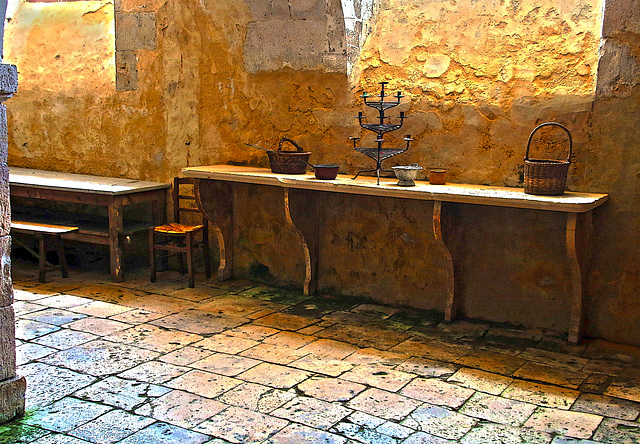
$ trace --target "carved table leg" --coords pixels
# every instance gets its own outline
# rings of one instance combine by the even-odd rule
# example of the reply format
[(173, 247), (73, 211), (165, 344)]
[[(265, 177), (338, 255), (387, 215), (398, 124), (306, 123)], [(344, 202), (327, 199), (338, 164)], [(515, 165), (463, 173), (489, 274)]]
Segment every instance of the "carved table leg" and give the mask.
[(284, 186), (284, 205), (286, 221), (292, 226), (298, 235), (300, 241), (300, 245), (305, 259), (305, 280), (303, 284), (303, 289), (304, 295), (309, 295), (313, 292), (311, 286), (312, 281), (316, 281), (313, 277), (312, 257), (310, 251), (305, 235), (301, 229), (302, 225), (301, 224), (297, 225), (293, 220), (291, 215), (290, 198), (290, 188)]
[(233, 208), (235, 187), (230, 183), (204, 179), (195, 179), (195, 193), (197, 206), (211, 223), (210, 227), (216, 235), (219, 248), (219, 254), (220, 262), (218, 270), (218, 280), (223, 281), (232, 277), (233, 273), (233, 250), (234, 240), (233, 236), (234, 226), (234, 215)]
[(457, 312), (457, 304), (455, 298), (455, 292), (454, 269), (452, 257), (448, 249), (445, 244), (442, 234), (442, 201), (434, 201), (433, 212), (433, 229), (436, 242), (445, 258), (445, 263), (447, 275), (447, 297), (445, 309), (445, 321), (451, 321), (455, 319)]
[(109, 231), (110, 265), (111, 278), (113, 282), (123, 282), (125, 278), (123, 266), (123, 251), (121, 235), (123, 232), (123, 205), (121, 199), (116, 197), (108, 207)]
[(572, 299), (568, 338), (569, 342), (576, 344), (580, 341), (583, 335), (583, 322), (584, 318), (583, 303), (583, 286), (584, 274), (588, 264), (590, 239), (593, 227), (592, 218), (592, 212), (584, 213), (582, 218), (584, 223), (579, 224), (579, 218), (577, 213), (567, 213), (566, 240), (567, 254), (571, 273), (572, 283)]

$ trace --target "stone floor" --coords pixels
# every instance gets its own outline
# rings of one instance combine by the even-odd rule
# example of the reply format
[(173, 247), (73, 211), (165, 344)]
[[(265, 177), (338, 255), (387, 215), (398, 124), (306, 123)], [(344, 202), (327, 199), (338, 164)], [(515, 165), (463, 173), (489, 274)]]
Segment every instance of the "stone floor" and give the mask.
[(28, 380), (26, 417), (0, 427), (0, 443), (67, 443), (181, 443), (381, 443), (640, 443), (640, 350), (592, 340), (577, 346), (568, 345), (562, 334), (468, 321), (445, 324), (437, 313), (398, 310), (353, 299), (329, 296), (313, 297), (239, 281), (225, 283), (199, 278), (195, 289), (187, 288), (185, 278), (174, 272), (160, 273), (158, 283), (149, 283), (145, 268), (130, 274), (123, 284), (110, 283), (106, 272), (74, 272), (68, 280), (52, 276), (48, 284), (38, 284), (33, 267), (14, 263), (19, 371)]

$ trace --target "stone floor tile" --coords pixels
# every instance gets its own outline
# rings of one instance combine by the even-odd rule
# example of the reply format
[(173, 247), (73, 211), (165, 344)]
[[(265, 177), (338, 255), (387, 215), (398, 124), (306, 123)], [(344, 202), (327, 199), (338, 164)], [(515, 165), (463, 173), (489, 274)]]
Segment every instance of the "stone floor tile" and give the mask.
[(69, 397), (66, 397), (50, 405), (41, 407), (23, 419), (24, 424), (36, 425), (50, 431), (66, 433), (102, 415), (112, 409), (110, 407)]
[(184, 428), (191, 429), (212, 416), (224, 410), (227, 406), (217, 401), (182, 391), (174, 390), (166, 394), (145, 404), (134, 411), (137, 415), (146, 416)]
[(435, 377), (437, 378), (452, 375), (458, 370), (458, 367), (452, 364), (447, 363), (430, 359), (420, 358), (411, 358), (396, 367), (397, 370), (426, 377)]
[(324, 444), (343, 444), (347, 442), (346, 438), (330, 433), (299, 424), (291, 424), (286, 427), (268, 439), (263, 442), (263, 444), (301, 444), (305, 443)]
[(590, 373), (602, 374), (606, 375), (615, 376), (624, 374), (625, 370), (625, 366), (619, 363), (612, 362), (609, 360), (590, 360), (582, 369), (582, 371), (589, 374)]
[(571, 407), (579, 395), (579, 391), (544, 384), (515, 380), (502, 394), (503, 397), (521, 401), (545, 407), (550, 407), (558, 409), (567, 410)]
[(366, 389), (365, 385), (343, 380), (338, 378), (316, 377), (312, 377), (299, 384), (297, 388), (305, 395), (325, 401), (332, 402), (343, 402), (351, 399), (361, 392)]
[(576, 401), (571, 408), (572, 411), (587, 413), (591, 413), (602, 416), (607, 417), (630, 421), (636, 420), (640, 414), (640, 404), (622, 399), (614, 398), (602, 395), (585, 393), (581, 393)]
[(587, 439), (591, 437), (598, 427), (603, 418), (599, 416), (587, 413), (575, 412), (550, 408), (539, 407), (528, 420), (524, 423), (524, 427), (528, 427), (543, 432), (558, 435), (562, 435), (575, 438)]
[(386, 306), (374, 304), (360, 304), (350, 310), (354, 313), (364, 314), (371, 317), (383, 319), (388, 319), (399, 311), (397, 308)]
[(295, 331), (309, 326), (316, 323), (316, 320), (299, 316), (276, 312), (256, 320), (254, 324), (283, 330), (288, 330)]
[(159, 357), (158, 360), (168, 363), (181, 366), (186, 366), (216, 354), (214, 352), (204, 349), (191, 346), (186, 346)]
[(99, 336), (107, 336), (132, 327), (130, 324), (108, 319), (91, 317), (86, 317), (86, 318), (63, 325), (64, 327), (93, 334)]
[(536, 363), (532, 362), (528, 362), (513, 373), (513, 377), (557, 385), (569, 388), (576, 389), (584, 382), (588, 375), (587, 373), (573, 371)]
[(226, 334), (215, 334), (196, 343), (194, 346), (209, 350), (231, 354), (236, 354), (256, 346), (260, 344), (260, 342), (235, 336), (231, 336)]
[(157, 294), (146, 294), (136, 297), (128, 297), (123, 299), (121, 303), (125, 306), (134, 308), (147, 310), (168, 315), (178, 313), (183, 311), (197, 308), (198, 304), (180, 299)]
[[(236, 295), (229, 295), (219, 297), (205, 303), (199, 305), (198, 309), (204, 311), (215, 313), (226, 316), (241, 318), (247, 318), (252, 314), (263, 310), (267, 308), (269, 304), (263, 301), (248, 298)], [(271, 314), (271, 309), (268, 314)]]
[(296, 397), (271, 413), (271, 415), (316, 428), (327, 430), (352, 412), (351, 410), (344, 407), (337, 403), (333, 403), (317, 399), (306, 397)]
[(290, 363), (290, 366), (316, 373), (336, 377), (352, 369), (354, 365), (344, 361), (320, 357), (315, 355), (308, 355)]
[(418, 407), (423, 404), (422, 402), (393, 393), (374, 388), (370, 388), (359, 394), (345, 405), (358, 411), (389, 420), (401, 420)]
[(222, 332), (228, 329), (234, 328), (247, 322), (247, 319), (238, 317), (226, 317), (219, 314), (209, 312), (198, 309), (191, 309), (180, 311), (170, 315), (151, 321), (151, 324), (162, 327), (203, 335), (208, 335)]
[(95, 340), (57, 353), (43, 358), (42, 361), (51, 365), (61, 366), (84, 373), (96, 376), (104, 376), (122, 372), (140, 364), (158, 357), (158, 353), (123, 344), (119, 344), (102, 340)]
[(86, 444), (89, 442), (69, 435), (64, 434), (52, 433), (38, 440), (33, 442), (33, 444)]
[(341, 422), (330, 430), (336, 433), (339, 433), (349, 438), (354, 442), (372, 444), (397, 444), (399, 440), (381, 433), (372, 429), (348, 422)]
[(261, 361), (240, 356), (226, 354), (224, 353), (213, 353), (211, 355), (192, 363), (191, 367), (231, 377), (235, 376), (261, 363)]
[(167, 295), (173, 297), (183, 299), (188, 301), (197, 302), (201, 302), (210, 299), (215, 298), (226, 295), (227, 291), (223, 289), (215, 288), (209, 288), (205, 291), (198, 287), (193, 288), (182, 288), (172, 291), (168, 292)]
[(52, 348), (28, 342), (16, 347), (16, 365), (23, 365), (49, 355), (58, 351), (57, 349)]
[(372, 348), (365, 348), (357, 350), (353, 353), (345, 358), (346, 361), (358, 365), (371, 364), (398, 365), (408, 360), (411, 356), (403, 354), (386, 351), (383, 351)]
[(148, 310), (140, 309), (129, 309), (129, 310), (120, 314), (115, 315), (108, 317), (110, 319), (123, 322), (134, 325), (150, 323), (150, 322), (160, 318), (167, 316), (162, 313), (156, 313)]
[(352, 345), (344, 342), (327, 339), (319, 339), (299, 349), (299, 351), (305, 354), (312, 354), (320, 357), (341, 360), (345, 358), (358, 350), (358, 347)]
[(317, 337), (298, 333), (299, 332), (285, 331), (281, 331), (276, 334), (266, 337), (263, 342), (265, 343), (287, 348), (296, 349), (303, 347), (313, 342), (318, 339)]
[(407, 438), (412, 435), (415, 431), (414, 430), (396, 423), (394, 422), (386, 421), (375, 429), (376, 431), (390, 437), (399, 439), (403, 439)]
[(402, 444), (447, 444), (449, 443), (454, 444), (454, 441), (438, 437), (427, 433), (421, 432), (416, 432), (404, 441), (403, 440)]
[(21, 340), (28, 341), (48, 334), (60, 330), (60, 327), (53, 325), (35, 321), (23, 319), (17, 319), (15, 326), (15, 337)]
[(253, 286), (253, 287), (245, 290), (238, 294), (258, 300), (267, 301), (271, 304), (275, 303), (283, 306), (294, 305), (308, 300), (312, 297), (305, 295), (299, 291), (291, 291), (280, 288), (274, 288), (262, 286)]
[(269, 363), (262, 363), (237, 376), (239, 379), (276, 388), (280, 388), (284, 389), (293, 387), (311, 376), (309, 372), (297, 369)]
[(603, 443), (599, 441), (589, 440), (578, 439), (569, 437), (560, 436), (556, 436), (551, 442), (551, 444), (601, 444)]
[(268, 344), (261, 343), (240, 353), (241, 356), (278, 364), (286, 365), (298, 359), (306, 354), (300, 350)]
[(101, 301), (92, 301), (86, 304), (72, 307), (71, 311), (91, 316), (106, 318), (134, 310), (130, 307), (115, 304)]
[(604, 394), (610, 396), (628, 400), (636, 402), (640, 402), (640, 381), (634, 378), (635, 379), (620, 379), (614, 380), (605, 391)]
[(125, 439), (118, 444), (203, 444), (210, 440), (209, 436), (161, 422), (157, 422), (139, 431)]
[(459, 441), (460, 444), (475, 444), (484, 443), (507, 444), (548, 444), (552, 437), (545, 433), (533, 430), (513, 427), (506, 425), (480, 422)]
[(609, 387), (613, 382), (615, 377), (610, 375), (602, 374), (590, 373), (580, 386), (579, 389), (582, 393), (603, 394)]
[(413, 380), (400, 391), (402, 395), (422, 401), (429, 402), (430, 404), (447, 406), (456, 409), (463, 405), (476, 391), (433, 378), (426, 379), (422, 378), (418, 378)]
[(501, 374), (506, 376), (510, 376), (518, 369), (528, 362), (521, 358), (511, 355), (481, 350), (473, 350), (454, 361), (457, 364), (493, 373)]
[(294, 389), (286, 390), (274, 389), (274, 388), (252, 383), (243, 383), (230, 390), (222, 395), (217, 399), (226, 404), (263, 413), (270, 413), (295, 397), (296, 393)]
[[(316, 335), (321, 338), (332, 339), (348, 343), (364, 348), (370, 347), (382, 350), (389, 350), (411, 337), (409, 334), (385, 330), (383, 334), (378, 328), (367, 327), (366, 325), (344, 325), (336, 324), (317, 332)], [(396, 350), (392, 350), (401, 353), (403, 351)]]
[[(250, 320), (254, 321), (254, 320), (262, 318), (275, 313), (279, 310), (272, 308), (264, 308), (264, 309), (248, 314), (245, 317)], [(309, 327), (304, 327), (307, 328)]]
[(620, 420), (616, 419), (604, 419), (598, 428), (593, 437), (595, 441), (620, 444), (635, 444), (640, 443), (640, 423)]
[(141, 324), (105, 337), (104, 339), (114, 342), (128, 344), (145, 349), (162, 353), (167, 353), (202, 340), (201, 336), (196, 334), (173, 330), (169, 330), (148, 324)]
[(482, 322), (476, 322), (478, 321), (471, 322), (463, 320), (460, 320), (452, 323), (441, 323), (437, 324), (436, 329), (437, 329), (444, 334), (443, 336), (453, 339), (468, 338), (479, 338), (484, 336), (492, 325)]
[(389, 421), (382, 418), (372, 415), (358, 411), (354, 411), (346, 420), (346, 421), (363, 426), (370, 429), (375, 429), (380, 426), (384, 424)]
[(92, 334), (65, 328), (33, 340), (31, 341), (34, 343), (61, 350), (65, 350), (85, 343), (98, 338), (98, 336)]
[(190, 370), (188, 367), (180, 366), (158, 361), (149, 361), (120, 373), (121, 377), (151, 384), (162, 384), (170, 380), (180, 376), (186, 373)]
[(41, 300), (53, 296), (57, 295), (58, 292), (47, 291), (40, 289), (36, 287), (31, 287), (27, 290), (14, 282), (14, 288), (13, 292), (15, 301), (32, 301)]
[(32, 302), (22, 301), (14, 301), (13, 306), (15, 316), (18, 318), (26, 314), (32, 313), (46, 309), (46, 305), (40, 305)]
[(145, 296), (146, 292), (131, 289), (120, 286), (116, 286), (105, 283), (106, 284), (97, 284), (83, 285), (71, 290), (66, 291), (67, 294), (87, 298), (93, 300), (100, 300), (105, 302), (122, 303), (123, 301)]
[(240, 443), (245, 444), (256, 443), (260, 443), (277, 433), (288, 425), (288, 421), (237, 407), (231, 407), (218, 414), (194, 428), (194, 430), (221, 438), (233, 443)]
[(139, 416), (120, 410), (112, 410), (97, 418), (70, 432), (71, 435), (96, 444), (111, 444), (116, 443), (125, 438), (155, 422), (155, 420), (147, 417)]
[(452, 363), (452, 362), (461, 357), (471, 349), (463, 345), (451, 344), (447, 344), (434, 341), (425, 342), (416, 338), (411, 338), (391, 348), (390, 351), (408, 355), (414, 357), (425, 358)]
[(160, 386), (127, 379), (123, 379), (115, 376), (111, 376), (95, 383), (76, 392), (74, 396), (81, 399), (109, 405), (121, 409), (131, 411), (149, 401), (164, 395), (172, 390)]
[(256, 341), (261, 341), (267, 338), (280, 332), (280, 330), (273, 328), (261, 326), (251, 325), (241, 325), (241, 326), (228, 330), (225, 333), (228, 335), (235, 336)]
[(298, 333), (311, 336), (315, 335), (318, 332), (324, 329), (325, 327), (326, 326), (321, 326), (319, 323), (297, 330)]
[(574, 371), (581, 371), (588, 362), (588, 359), (566, 353), (555, 352), (536, 348), (528, 348), (519, 355), (522, 358), (551, 366)]
[(482, 392), (498, 395), (512, 383), (513, 379), (511, 378), (471, 368), (461, 368), (453, 375), (447, 379), (447, 381)]
[(214, 398), (235, 387), (241, 383), (241, 381), (224, 376), (199, 370), (193, 370), (165, 383), (166, 386), (208, 398)]
[(63, 368), (40, 363), (31, 363), (18, 368), (18, 374), (25, 377), (28, 381), (25, 404), (27, 409), (33, 409), (53, 402), (63, 398), (89, 385), (94, 382), (96, 378), (88, 375), (79, 373)]
[(389, 366), (378, 364), (370, 364), (368, 365), (360, 365), (355, 367), (351, 370), (341, 375), (341, 379), (364, 384), (392, 392), (396, 392), (406, 385), (415, 378), (415, 375), (394, 370)]
[(50, 434), (49, 431), (36, 427), (24, 424), (19, 420), (0, 425), (0, 442), (4, 444), (18, 444), (31, 443), (46, 435)]
[(416, 429), (442, 438), (455, 440), (463, 437), (477, 422), (477, 420), (468, 416), (457, 413), (442, 407), (425, 404), (411, 413), (401, 424), (410, 428)]
[(458, 411), (463, 414), (476, 418), (485, 420), (500, 424), (514, 426), (521, 426), (533, 413), (537, 408), (535, 405), (478, 392), (471, 397)]

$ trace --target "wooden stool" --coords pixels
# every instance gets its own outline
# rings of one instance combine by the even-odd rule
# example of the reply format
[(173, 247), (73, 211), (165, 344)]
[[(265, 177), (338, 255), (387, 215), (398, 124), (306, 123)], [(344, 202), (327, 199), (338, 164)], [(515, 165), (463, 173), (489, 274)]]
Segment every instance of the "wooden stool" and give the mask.
[[(60, 235), (67, 233), (77, 231), (78, 227), (36, 223), (34, 222), (12, 221), (11, 226), (11, 234), (23, 234), (35, 236), (39, 242), (39, 251), (37, 252), (32, 249), (19, 239), (13, 235), (14, 241), (26, 249), (31, 254), (39, 260), (39, 282), (43, 283), (46, 282), (46, 273), (60, 269), (63, 278), (68, 278), (68, 267), (66, 261), (64, 250), (64, 242)], [(57, 252), (59, 264), (55, 266), (49, 263), (46, 259), (46, 253), (51, 250), (48, 247)]]

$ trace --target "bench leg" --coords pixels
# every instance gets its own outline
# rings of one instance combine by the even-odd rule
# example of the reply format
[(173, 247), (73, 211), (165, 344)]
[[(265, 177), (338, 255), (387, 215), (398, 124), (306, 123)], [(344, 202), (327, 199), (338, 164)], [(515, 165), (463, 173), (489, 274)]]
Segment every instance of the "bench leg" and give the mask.
[(149, 260), (151, 276), (150, 277), (151, 282), (156, 282), (157, 278), (156, 273), (155, 254), (155, 250), (154, 246), (155, 242), (153, 229), (150, 229), (148, 238), (149, 248)]
[(46, 282), (46, 275), (47, 267), (46, 256), (46, 252), (45, 239), (43, 235), (38, 236), (39, 248), (39, 252), (38, 256), (39, 262), (39, 282), (44, 283)]
[(61, 269), (61, 273), (63, 278), (68, 278), (69, 275), (68, 270), (68, 266), (66, 260), (64, 249), (64, 240), (57, 236), (54, 239)]
[[(186, 250), (188, 273), (189, 285), (190, 289), (195, 287), (194, 277), (193, 262), (193, 245), (192, 240), (193, 240), (191, 232), (187, 232), (185, 242), (186, 242), (187, 250)], [(182, 254), (178, 255), (182, 258)]]

